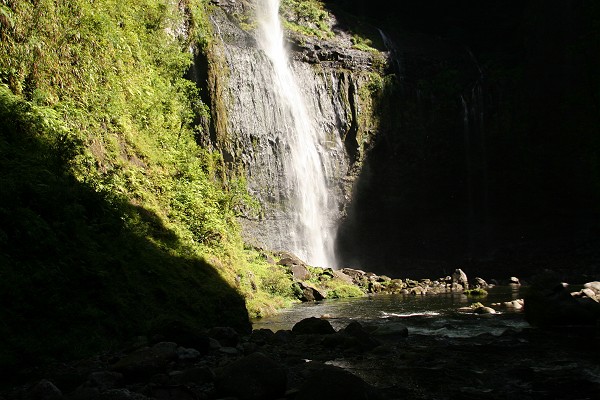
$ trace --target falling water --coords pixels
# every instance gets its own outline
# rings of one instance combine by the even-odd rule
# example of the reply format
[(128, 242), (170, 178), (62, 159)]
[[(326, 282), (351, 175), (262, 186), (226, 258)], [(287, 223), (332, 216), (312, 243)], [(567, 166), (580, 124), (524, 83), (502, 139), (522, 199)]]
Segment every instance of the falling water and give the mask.
[(272, 63), (272, 83), (280, 108), (274, 111), (281, 120), (279, 125), (285, 129), (283, 136), (287, 141), (285, 145), (287, 152), (284, 162), (284, 171), (288, 185), (285, 195), (289, 201), (287, 213), (293, 213), (293, 226), (289, 227), (292, 239), (291, 250), (312, 265), (326, 267), (335, 267), (333, 244), (334, 236), (328, 212), (330, 202), (322, 157), (323, 147), (327, 140), (324, 133), (315, 128), (307, 106), (288, 61), (288, 57), (284, 44), (283, 32), (279, 17), (279, 0), (258, 0), (257, 5), (257, 15), (259, 26), (258, 44)]

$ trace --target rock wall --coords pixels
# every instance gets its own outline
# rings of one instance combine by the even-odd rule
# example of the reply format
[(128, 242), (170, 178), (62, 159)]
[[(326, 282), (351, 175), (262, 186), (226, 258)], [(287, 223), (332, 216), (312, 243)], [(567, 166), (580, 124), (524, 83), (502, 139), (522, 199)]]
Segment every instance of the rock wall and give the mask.
[[(215, 9), (210, 18), (214, 33), (206, 73), (212, 113), (211, 134), (205, 141), (223, 154), (231, 174), (242, 174), (246, 177), (249, 192), (261, 203), (260, 216), (246, 215), (241, 218), (245, 239), (254, 244), (277, 250), (290, 250), (286, 245), (290, 241), (288, 205), (290, 185), (284, 174), (283, 167), (287, 151), (284, 128), (278, 125), (282, 111), (271, 85), (271, 64), (256, 44), (254, 28), (241, 29), (241, 14), (252, 20), (252, 5), (229, 3)], [(327, 133), (328, 140), (320, 144), (329, 189), (334, 200), (330, 207), (329, 219), (335, 224), (343, 215), (351, 196), (352, 186), (377, 125), (371, 116), (370, 93), (364, 89), (374, 78), (372, 53), (353, 49), (349, 37), (340, 31), (333, 40), (319, 40), (297, 34), (288, 34), (287, 38), (291, 57), (290, 63), (306, 99), (309, 112), (317, 130)]]

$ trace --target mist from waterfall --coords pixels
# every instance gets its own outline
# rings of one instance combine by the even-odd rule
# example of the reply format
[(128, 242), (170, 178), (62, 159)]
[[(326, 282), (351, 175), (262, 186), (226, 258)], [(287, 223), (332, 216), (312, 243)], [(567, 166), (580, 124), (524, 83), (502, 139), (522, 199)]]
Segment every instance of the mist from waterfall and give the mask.
[(325, 267), (335, 267), (333, 222), (328, 216), (328, 210), (333, 204), (328, 192), (324, 158), (325, 132), (320, 132), (314, 126), (310, 111), (294, 76), (284, 44), (284, 37), (279, 15), (279, 0), (257, 0), (258, 44), (272, 64), (272, 88), (279, 103), (277, 109), (273, 111), (280, 120), (279, 126), (286, 131), (281, 135), (288, 143), (283, 143), (285, 156), (283, 167), (287, 185), (283, 197), (287, 199), (285, 212), (293, 215), (290, 236), (293, 243), (289, 244), (291, 251), (311, 265)]

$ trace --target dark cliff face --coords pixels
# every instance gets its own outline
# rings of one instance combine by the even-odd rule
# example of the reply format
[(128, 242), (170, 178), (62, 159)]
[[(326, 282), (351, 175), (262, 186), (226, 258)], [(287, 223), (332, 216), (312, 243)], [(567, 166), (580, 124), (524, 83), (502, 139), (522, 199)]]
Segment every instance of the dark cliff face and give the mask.
[[(336, 189), (342, 215), (348, 213), (339, 228), (337, 246), (341, 265), (412, 277), (441, 275), (459, 266), (486, 277), (533, 274), (538, 268), (557, 268), (575, 274), (597, 275), (599, 266), (600, 146), (600, 56), (600, 7), (592, 0), (570, 0), (551, 5), (539, 0), (497, 2), (489, 0), (474, 1), (410, 0), (391, 2), (379, 0), (326, 0), (327, 9), (336, 16), (335, 29), (351, 32), (357, 28), (386, 35), (375, 44), (390, 59), (380, 88), (360, 97), (372, 85), (373, 60), (367, 54), (337, 46), (336, 42), (289, 35), (294, 67), (321, 113), (317, 124), (343, 139), (344, 147), (333, 182), (343, 183)], [(213, 142), (231, 163), (244, 166), (250, 189), (268, 209), (262, 219), (244, 221), (250, 237), (276, 248), (286, 221), (276, 216), (278, 199), (271, 199), (274, 185), (286, 185), (281, 179), (270, 179), (267, 173), (282, 161), (273, 148), (276, 138), (259, 134), (278, 131), (265, 120), (253, 117), (265, 100), (262, 83), (246, 78), (261, 71), (261, 55), (252, 49), (253, 37), (223, 19), (219, 38), (226, 51), (220, 57), (227, 69), (213, 63)]]
[(398, 3), (351, 1), (329, 1), (330, 8), (362, 13), (383, 27), (396, 43), (399, 66), (397, 83), (381, 100), (382, 126), (374, 147), (367, 156), (348, 217), (340, 229), (338, 248), (345, 263), (388, 273), (420, 275), (441, 274), (459, 265), (490, 277), (510, 273), (528, 275), (541, 268), (557, 268), (572, 274), (598, 274), (598, 244), (600, 125), (600, 59), (599, 7), (591, 1), (567, 1), (552, 5), (541, 1), (511, 2), (477, 2), (403, 1)]

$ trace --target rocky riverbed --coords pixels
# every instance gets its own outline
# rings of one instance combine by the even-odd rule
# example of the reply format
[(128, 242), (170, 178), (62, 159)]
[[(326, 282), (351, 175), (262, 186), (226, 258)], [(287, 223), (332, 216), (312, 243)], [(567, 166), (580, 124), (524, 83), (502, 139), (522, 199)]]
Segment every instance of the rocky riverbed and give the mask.
[[(249, 335), (241, 335), (231, 328), (219, 327), (197, 333), (176, 326), (165, 336), (136, 338), (128, 348), (73, 362), (55, 364), (49, 367), (23, 371), (14, 378), (21, 381), (3, 389), (0, 399), (45, 400), (55, 399), (76, 400), (82, 399), (125, 400), (167, 399), (174, 400), (224, 399), (418, 399), (597, 399), (600, 392), (600, 355), (598, 351), (598, 330), (593, 327), (569, 327), (551, 330), (528, 327), (523, 329), (507, 329), (498, 335), (485, 334), (472, 337), (440, 337), (411, 333), (399, 318), (390, 318), (385, 325), (374, 326), (352, 322), (336, 331), (327, 319), (309, 318), (297, 322), (291, 330), (272, 331), (265, 329), (255, 330)], [(502, 314), (489, 314), (484, 318), (504, 318)]]
[[(480, 335), (471, 324), (472, 335), (436, 335), (424, 332), (439, 331), (436, 321), (424, 318), (418, 322), (420, 328), (429, 323), (434, 329), (417, 329), (403, 317), (388, 314), (383, 321), (335, 319), (325, 315), (300, 319), (289, 329), (277, 330), (257, 329), (246, 335), (227, 326), (198, 331), (175, 323), (153, 337), (136, 337), (127, 347), (80, 360), (14, 371), (3, 371), (0, 400), (125, 400), (290, 399), (476, 399), (597, 399), (600, 392), (600, 282), (590, 282), (580, 290), (570, 290), (566, 284), (551, 286), (551, 277), (534, 282), (525, 299), (455, 308), (455, 315), (472, 315), (471, 322), (499, 328)], [(345, 279), (370, 292), (370, 296), (388, 296), (398, 290), (397, 296), (424, 296), (488, 285), (478, 278), (470, 285), (464, 271), (458, 270), (450, 277), (437, 280), (395, 280), (356, 270), (334, 271), (338, 279)], [(290, 270), (302, 283), (302, 269), (290, 264)], [(450, 324), (442, 329), (449, 332), (456, 328)], [(517, 278), (511, 278), (512, 285), (518, 285)]]

